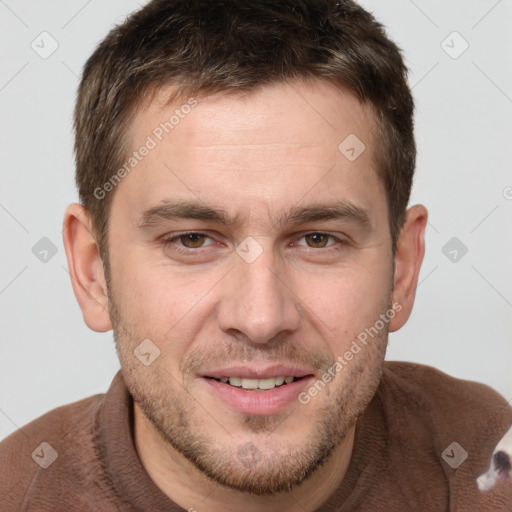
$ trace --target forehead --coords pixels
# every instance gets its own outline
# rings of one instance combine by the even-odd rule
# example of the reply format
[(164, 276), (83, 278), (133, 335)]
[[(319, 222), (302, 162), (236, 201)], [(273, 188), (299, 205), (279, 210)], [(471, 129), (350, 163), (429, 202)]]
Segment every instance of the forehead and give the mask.
[(218, 93), (207, 96), (183, 97), (167, 102), (173, 87), (162, 89), (140, 107), (132, 118), (129, 133), (131, 151), (138, 152), (144, 146), (151, 146), (118, 188), (115, 194), (123, 196), (138, 211), (175, 199), (193, 198), (228, 206), (234, 210), (250, 203), (252, 210), (274, 203), (280, 211), (287, 202), (293, 204), (307, 196), (316, 203), (324, 199), (359, 199), (363, 208), (371, 205), (371, 195), (385, 195), (375, 169), (374, 154), (377, 145), (375, 119), (369, 106), (362, 103), (351, 92), (337, 89), (328, 83), (318, 81), (313, 83), (277, 83), (246, 93)]
[[(159, 119), (164, 123), (172, 118), (168, 114), (175, 114), (171, 124), (174, 138), (185, 137), (191, 142), (199, 137), (198, 146), (219, 142), (222, 137), (228, 138), (234, 134), (238, 147), (245, 134), (253, 138), (257, 129), (257, 143), (275, 145), (285, 138), (291, 145), (324, 143), (327, 132), (336, 140), (347, 128), (363, 136), (369, 131), (373, 134), (376, 120), (370, 105), (359, 100), (354, 93), (345, 88), (340, 88), (322, 80), (295, 80), (279, 82), (257, 87), (249, 91), (229, 90), (206, 95), (200, 93), (194, 96), (183, 94), (176, 98), (177, 89), (172, 86), (163, 87), (147, 96), (135, 113), (129, 130), (132, 140), (157, 128), (152, 123)], [(283, 122), (293, 118), (294, 123), (289, 123), (283, 132)], [(188, 108), (191, 103), (197, 104), (199, 108)], [(201, 124), (201, 134), (195, 129)], [(218, 123), (223, 123), (220, 131)]]

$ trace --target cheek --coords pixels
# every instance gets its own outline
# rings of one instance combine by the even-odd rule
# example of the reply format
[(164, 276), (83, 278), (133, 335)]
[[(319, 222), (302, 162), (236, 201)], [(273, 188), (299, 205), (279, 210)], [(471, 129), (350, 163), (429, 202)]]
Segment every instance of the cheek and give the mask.
[(214, 285), (219, 276), (177, 275), (177, 272), (161, 266), (151, 265), (133, 256), (119, 259), (114, 267), (117, 271), (112, 273), (112, 282), (113, 298), (121, 318), (123, 324), (128, 330), (131, 343), (136, 345), (139, 340), (150, 339), (160, 347), (162, 354), (176, 357), (185, 352), (190, 342), (195, 339), (202, 326), (208, 305), (208, 292)]
[(364, 268), (329, 273), (322, 278), (304, 280), (300, 285), (299, 297), (303, 300), (304, 312), (326, 340), (330, 340), (329, 344), (336, 346), (348, 344), (361, 332), (374, 324), (381, 314), (388, 310), (391, 287), (391, 272), (381, 263), (376, 262)]

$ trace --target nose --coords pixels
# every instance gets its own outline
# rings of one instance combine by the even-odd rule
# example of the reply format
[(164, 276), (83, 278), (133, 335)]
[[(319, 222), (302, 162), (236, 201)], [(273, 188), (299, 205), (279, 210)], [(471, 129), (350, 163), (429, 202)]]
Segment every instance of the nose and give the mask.
[(294, 332), (299, 328), (301, 318), (299, 305), (300, 299), (293, 291), (291, 283), (287, 282), (286, 273), (280, 261), (277, 266), (272, 249), (267, 247), (256, 260), (249, 262), (235, 254), (235, 267), (226, 277), (227, 281), (224, 286), (224, 292), (221, 297), (218, 313), (218, 320), (220, 328), (227, 333), (240, 337), (240, 333), (252, 343), (263, 344), (270, 342), (277, 336)]

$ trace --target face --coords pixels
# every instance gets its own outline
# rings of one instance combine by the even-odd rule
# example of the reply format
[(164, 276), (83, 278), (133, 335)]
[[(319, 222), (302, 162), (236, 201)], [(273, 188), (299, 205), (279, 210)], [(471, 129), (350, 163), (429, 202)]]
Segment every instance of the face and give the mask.
[[(245, 96), (218, 94), (165, 106), (165, 90), (137, 113), (130, 132), (134, 152), (143, 145), (152, 146), (116, 188), (111, 207), (109, 237), (110, 312), (124, 378), (136, 404), (167, 443), (169, 451), (179, 452), (213, 480), (245, 492), (268, 494), (294, 487), (320, 466), (343, 439), (373, 395), (379, 382), (389, 326), (381, 320), (390, 307), (393, 267), (385, 192), (375, 167), (376, 130), (372, 113), (353, 96), (318, 81), (314, 86), (296, 83), (267, 86)], [(348, 360), (344, 356), (359, 335), (372, 327), (374, 335)]]

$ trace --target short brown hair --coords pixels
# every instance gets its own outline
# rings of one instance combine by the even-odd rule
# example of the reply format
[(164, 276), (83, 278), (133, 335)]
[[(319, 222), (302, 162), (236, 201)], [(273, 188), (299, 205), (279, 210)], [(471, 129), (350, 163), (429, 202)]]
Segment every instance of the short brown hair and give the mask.
[(124, 162), (129, 148), (127, 126), (137, 107), (147, 95), (165, 85), (177, 85), (173, 97), (229, 91), (249, 91), (259, 86), (289, 79), (320, 79), (350, 90), (371, 106), (377, 121), (380, 149), (375, 152), (379, 174), (385, 186), (393, 253), (403, 223), (412, 185), (416, 154), (413, 130), (413, 99), (407, 84), (407, 71), (399, 49), (386, 35), (383, 28), (372, 15), (350, 0), (224, 0), (220, 2), (208, 0), (153, 0), (110, 31), (86, 63), (80, 85), (74, 114), (76, 171), (80, 200), (90, 214), (102, 257), (108, 260), (108, 228), (109, 208), (113, 193), (99, 199), (95, 191), (110, 179)]

